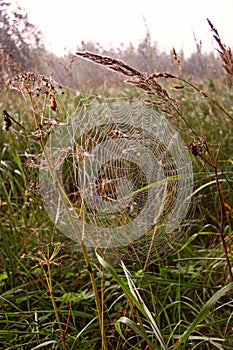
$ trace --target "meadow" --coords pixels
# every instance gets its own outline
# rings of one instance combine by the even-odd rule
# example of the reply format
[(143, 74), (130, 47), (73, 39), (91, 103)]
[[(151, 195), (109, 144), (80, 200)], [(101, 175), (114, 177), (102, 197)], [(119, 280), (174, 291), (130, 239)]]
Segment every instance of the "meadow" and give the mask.
[[(212, 25), (223, 67), (220, 74), (215, 77), (204, 76), (202, 80), (183, 76), (178, 56), (173, 51), (176, 73), (165, 72), (146, 74), (117, 59), (87, 52), (79, 52), (78, 56), (98, 64), (124, 76), (127, 81), (109, 89), (105, 84), (91, 89), (85, 86), (78, 91), (61, 86), (45, 76), (34, 73), (19, 73), (5, 86), (2, 96), (3, 125), (0, 142), (0, 234), (0, 339), (1, 349), (31, 350), (36, 349), (114, 349), (118, 350), (135, 349), (210, 349), (233, 349), (233, 301), (232, 297), (233, 279), (232, 273), (233, 255), (232, 249), (233, 211), (233, 157), (233, 110), (232, 103), (233, 61), (231, 50), (223, 44), (216, 30)], [(85, 98), (91, 106), (92, 99), (108, 101), (112, 98), (122, 98), (130, 100), (149, 100), (156, 112), (166, 117), (179, 133), (191, 157), (194, 184), (190, 209), (185, 219), (175, 233), (166, 236), (166, 231), (162, 231), (166, 242), (154, 241), (154, 233), (122, 250), (93, 248), (88, 248), (77, 228), (66, 237), (52, 222), (41, 198), (39, 176), (42, 167), (41, 154), (47, 141), (57, 128), (67, 123), (67, 116), (77, 114)], [(65, 192), (62, 200), (73, 207), (78, 206), (84, 222), (96, 223), (89, 214), (90, 210), (75, 186), (75, 171), (71, 172), (74, 160), (72, 153), (64, 171)], [(98, 191), (113, 202), (118, 189), (114, 188), (111, 199), (103, 186)], [(140, 182), (136, 195), (150, 188)], [(97, 218), (100, 225), (110, 225), (105, 217)], [(88, 137), (83, 137), (77, 147), (87, 144)], [(103, 140), (96, 131), (90, 135), (94, 139)], [(123, 225), (122, 216), (115, 219), (117, 223)], [(123, 132), (111, 138), (124, 138)], [(126, 213), (123, 220), (129, 219)]]

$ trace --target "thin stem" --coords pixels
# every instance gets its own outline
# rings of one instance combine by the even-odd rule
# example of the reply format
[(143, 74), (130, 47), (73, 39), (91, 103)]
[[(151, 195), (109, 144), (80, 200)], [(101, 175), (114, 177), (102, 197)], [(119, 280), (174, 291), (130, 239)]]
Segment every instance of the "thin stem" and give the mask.
[(28, 93), (30, 101), (32, 108), (33, 115), (35, 122), (36, 128), (38, 128), (38, 124), (35, 111), (34, 104), (32, 97), (32, 93), (28, 91)]
[(41, 116), (40, 124), (43, 125), (44, 120), (44, 116), (46, 108), (47, 100), (48, 99), (47, 95), (45, 95), (43, 105)]
[(206, 149), (209, 156), (211, 160), (210, 161), (200, 154), (199, 155), (201, 159), (205, 162), (211, 167), (212, 167), (214, 171), (217, 190), (218, 197), (220, 208), (220, 220), (219, 229), (220, 237), (223, 248), (226, 261), (226, 263), (229, 275), (232, 282), (233, 282), (233, 276), (231, 268), (231, 264), (229, 259), (228, 252), (225, 240), (224, 233), (224, 200), (222, 194), (221, 188), (218, 175), (218, 171), (217, 162), (220, 149), (220, 147), (219, 147), (216, 158), (215, 163), (213, 162), (213, 158), (210, 152), (207, 143), (206, 145)]
[(50, 264), (49, 261), (47, 265), (48, 273), (48, 277), (47, 281), (49, 292), (56, 318), (60, 333), (62, 341), (62, 346), (63, 350), (65, 350), (67, 349), (65, 339), (65, 333), (64, 333), (61, 325), (60, 318), (58, 312), (58, 311), (55, 300), (52, 285), (52, 280)]
[(43, 151), (44, 150), (43, 141), (42, 131), (40, 127), (42, 125), (39, 125), (37, 119), (35, 110), (34, 105), (33, 99), (32, 97), (32, 93), (28, 91), (28, 93), (30, 101), (32, 108), (33, 116), (35, 121), (36, 129), (38, 130), (39, 134), (39, 143), (41, 147), (41, 151)]
[(104, 269), (102, 265), (101, 268), (101, 323), (103, 327), (103, 331), (104, 329)]
[(85, 245), (82, 240), (81, 243), (81, 247), (82, 251), (87, 267), (92, 285), (93, 293), (94, 291), (95, 300), (98, 316), (102, 338), (102, 350), (107, 350), (107, 345), (105, 331), (104, 324), (102, 316), (102, 312), (100, 300), (96, 283), (92, 268), (91, 267), (90, 261), (86, 249)]
[(233, 119), (231, 115), (215, 100), (208, 96), (207, 93), (206, 93), (195, 86), (195, 85), (184, 79), (179, 77), (174, 77), (178, 80), (183, 81), (181, 82), (185, 83), (198, 92), (203, 96), (206, 98), (218, 107), (229, 119), (233, 121)]
[[(143, 322), (137, 309), (135, 309), (133, 301), (130, 299), (127, 293), (123, 287), (123, 290), (127, 300), (128, 300), (129, 304), (131, 307), (131, 308), (135, 313), (138, 323), (140, 326), (142, 332), (147, 336), (147, 333), (145, 328), (143, 324)], [(110, 262), (106, 256), (102, 251), (101, 249), (97, 249), (98, 254), (106, 261), (108, 265), (112, 266)], [(149, 350), (153, 350), (152, 346), (149, 344), (148, 343)]]
[(224, 203), (221, 190), (219, 179), (218, 177), (217, 166), (215, 166), (214, 169), (216, 184), (219, 202), (220, 204), (220, 223), (219, 227), (220, 231), (220, 236), (222, 244), (224, 251), (225, 257), (229, 275), (232, 282), (233, 282), (233, 276), (231, 268), (231, 264), (229, 259), (228, 252), (225, 240), (224, 233)]

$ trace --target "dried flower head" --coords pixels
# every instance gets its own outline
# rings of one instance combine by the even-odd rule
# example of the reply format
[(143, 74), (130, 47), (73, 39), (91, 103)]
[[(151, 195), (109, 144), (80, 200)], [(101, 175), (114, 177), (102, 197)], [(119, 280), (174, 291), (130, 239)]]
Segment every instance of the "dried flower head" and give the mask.
[(53, 264), (57, 266), (61, 266), (59, 261), (66, 255), (58, 256), (60, 252), (62, 247), (62, 243), (60, 242), (53, 242), (47, 244), (43, 247), (37, 251), (36, 255), (32, 254), (27, 255), (31, 258), (31, 259), (37, 261), (37, 264), (32, 268), (41, 267), (44, 265), (48, 266)]
[(43, 75), (32, 73), (34, 72), (24, 72), (26, 73), (18, 74), (8, 81), (8, 86), (9, 84), (10, 89), (14, 89), (22, 93), (25, 92), (31, 95), (32, 94), (45, 94), (50, 96), (52, 95), (59, 90), (63, 88), (56, 82), (50, 78), (47, 77)]

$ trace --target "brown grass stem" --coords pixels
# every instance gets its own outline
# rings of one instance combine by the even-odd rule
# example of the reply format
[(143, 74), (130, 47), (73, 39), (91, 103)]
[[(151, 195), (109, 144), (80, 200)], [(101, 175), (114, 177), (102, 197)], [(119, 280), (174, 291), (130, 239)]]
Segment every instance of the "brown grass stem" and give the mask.
[(62, 349), (65, 350), (67, 349), (66, 345), (66, 341), (65, 338), (66, 334), (65, 331), (64, 333), (61, 325), (60, 318), (58, 312), (57, 306), (55, 300), (53, 291), (52, 280), (50, 264), (49, 262), (47, 265), (48, 276), (47, 283), (49, 291), (50, 297), (53, 307), (59, 330), (61, 337), (62, 345)]
[[(46, 245), (45, 248), (38, 251), (38, 255), (29, 254), (30, 257), (38, 262), (34, 267), (40, 267), (45, 277), (46, 283), (41, 280), (42, 283), (48, 292), (51, 300), (55, 316), (58, 326), (63, 350), (67, 350), (66, 341), (66, 334), (67, 330), (63, 331), (58, 310), (55, 299), (53, 289), (52, 276), (51, 265), (53, 264), (57, 266), (61, 264), (57, 262), (65, 256), (56, 257), (60, 251), (61, 247), (61, 242), (56, 243)], [(50, 251), (51, 247), (53, 247), (53, 252)]]
[(32, 107), (32, 111), (35, 122), (36, 128), (38, 128), (38, 122), (36, 116), (35, 108), (34, 106), (34, 102), (32, 97), (32, 93), (29, 91), (28, 90), (28, 94), (30, 102)]
[[(138, 311), (135, 307), (134, 303), (133, 302), (130, 298), (128, 294), (125, 290), (126, 289), (122, 288), (128, 302), (131, 308), (135, 314), (137, 320), (141, 330), (146, 337), (147, 335), (147, 333), (142, 320)], [(96, 251), (107, 264), (112, 267), (112, 265), (111, 263), (101, 249), (98, 248)], [(153, 350), (152, 346), (149, 344), (148, 343), (148, 348), (149, 350)]]
[(220, 206), (220, 222), (219, 226), (220, 236), (221, 241), (224, 251), (226, 262), (227, 267), (231, 282), (233, 282), (233, 277), (230, 260), (229, 259), (228, 252), (225, 240), (224, 233), (224, 202), (223, 198), (220, 184), (218, 174), (218, 170), (216, 165), (214, 168), (215, 178), (217, 190), (218, 198)]
[(213, 158), (209, 149), (207, 143), (205, 143), (205, 148), (211, 160), (209, 160), (201, 154), (199, 154), (200, 158), (214, 170), (214, 173), (217, 191), (218, 199), (220, 207), (220, 217), (219, 230), (220, 238), (224, 252), (227, 267), (229, 276), (231, 281), (233, 282), (233, 276), (231, 267), (231, 263), (228, 255), (228, 251), (224, 235), (224, 221), (225, 221), (224, 217), (225, 203), (221, 189), (220, 180), (219, 182), (218, 163), (218, 159), (220, 148), (219, 146), (215, 162), (214, 160), (213, 162)]
[(93, 291), (94, 293), (95, 300), (98, 316), (102, 338), (102, 350), (107, 350), (107, 344), (105, 330), (103, 319), (103, 311), (101, 307), (100, 297), (99, 296), (97, 287), (95, 279), (92, 268), (91, 266), (89, 257), (87, 252), (86, 247), (83, 241), (80, 242), (82, 252), (87, 268), (91, 282)]

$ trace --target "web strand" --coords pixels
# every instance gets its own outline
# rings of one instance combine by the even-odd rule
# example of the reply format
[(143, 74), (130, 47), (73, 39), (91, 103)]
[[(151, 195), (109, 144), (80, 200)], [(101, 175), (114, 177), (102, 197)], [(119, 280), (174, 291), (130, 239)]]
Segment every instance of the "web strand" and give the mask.
[[(66, 125), (56, 130), (46, 145), (43, 160), (44, 167), (40, 169), (41, 192), (48, 214), (59, 230), (72, 239), (85, 242), (86, 246), (102, 248), (128, 246), (135, 242), (153, 240), (153, 249), (158, 251), (169, 245), (174, 238), (173, 233), (177, 229), (188, 212), (193, 185), (193, 177), (191, 160), (188, 151), (178, 133), (165, 117), (158, 113), (152, 104), (141, 99), (131, 102), (125, 99), (109, 99), (101, 100), (94, 99), (81, 102), (76, 115), (68, 118)], [(55, 172), (52, 177), (51, 169)], [(59, 213), (57, 208), (59, 202)]]

